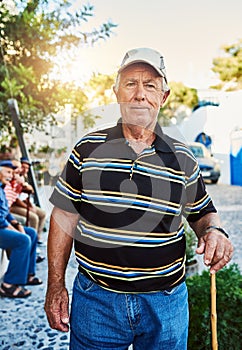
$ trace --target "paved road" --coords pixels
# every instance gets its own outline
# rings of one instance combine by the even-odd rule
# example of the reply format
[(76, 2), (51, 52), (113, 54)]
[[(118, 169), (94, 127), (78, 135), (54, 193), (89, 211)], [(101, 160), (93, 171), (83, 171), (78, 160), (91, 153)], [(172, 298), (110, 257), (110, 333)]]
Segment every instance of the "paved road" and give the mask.
[[(37, 275), (44, 280), (43, 286), (32, 286), (32, 296), (25, 300), (0, 299), (0, 350), (18, 349), (25, 350), (35, 350), (39, 349), (46, 350), (68, 350), (69, 334), (58, 332), (49, 328), (43, 309), (45, 291), (46, 287), (47, 264), (46, 260), (37, 266)], [(238, 263), (242, 272), (242, 249), (241, 245), (242, 221), (242, 188), (238, 186), (220, 185), (207, 185), (208, 191), (212, 196), (221, 216), (223, 226), (230, 233), (231, 239), (235, 247), (235, 250), (233, 262)], [(67, 272), (67, 288), (71, 291), (72, 281), (76, 273), (76, 262), (72, 255)], [(44, 188), (41, 194), (43, 205), (49, 213), (52, 208), (48, 202), (49, 188)], [(41, 249), (43, 255), (46, 255), (46, 246)], [(47, 239), (45, 234), (44, 239)]]
[(219, 185), (207, 185), (207, 189), (212, 198), (219, 213), (221, 218), (222, 225), (226, 230), (229, 234), (235, 249), (233, 258), (231, 263), (236, 262), (240, 267), (242, 272), (242, 211), (242, 186), (235, 186), (223, 185), (217, 184)]

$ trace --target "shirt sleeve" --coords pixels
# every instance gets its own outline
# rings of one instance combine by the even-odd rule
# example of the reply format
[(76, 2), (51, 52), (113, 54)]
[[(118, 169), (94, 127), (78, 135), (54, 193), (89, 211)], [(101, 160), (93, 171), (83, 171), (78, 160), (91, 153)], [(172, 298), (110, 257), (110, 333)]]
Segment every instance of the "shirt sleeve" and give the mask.
[(8, 226), (9, 224), (8, 219), (7, 221), (8, 211), (8, 205), (4, 190), (1, 185), (0, 187), (0, 228), (4, 228)]
[(80, 169), (82, 164), (80, 158), (79, 150), (77, 145), (72, 151), (66, 164), (57, 182), (53, 192), (50, 198), (50, 202), (55, 206), (63, 210), (67, 211), (71, 213), (78, 213), (81, 200), (81, 190), (82, 186), (81, 182)]
[(186, 203), (183, 214), (186, 218), (188, 222), (193, 222), (198, 220), (207, 214), (212, 212), (216, 213), (217, 211), (215, 207), (209, 194), (207, 193), (205, 185), (197, 161), (194, 164), (193, 170), (188, 179), (186, 189)]
[(6, 218), (6, 220), (9, 222), (7, 223), (11, 223), (11, 221), (16, 220), (14, 216), (10, 213), (9, 212)]
[(5, 228), (9, 225), (9, 221), (5, 218), (1, 216), (0, 217), (0, 228)]

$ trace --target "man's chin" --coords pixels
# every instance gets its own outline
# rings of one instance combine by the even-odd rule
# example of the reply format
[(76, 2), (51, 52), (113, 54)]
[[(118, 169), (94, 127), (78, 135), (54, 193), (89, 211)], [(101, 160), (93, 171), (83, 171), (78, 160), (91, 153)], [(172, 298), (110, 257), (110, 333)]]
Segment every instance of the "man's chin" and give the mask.
[(128, 121), (124, 121), (124, 123), (128, 124), (130, 128), (141, 128), (153, 130), (155, 125), (154, 121), (151, 121), (150, 119), (138, 116), (136, 118)]

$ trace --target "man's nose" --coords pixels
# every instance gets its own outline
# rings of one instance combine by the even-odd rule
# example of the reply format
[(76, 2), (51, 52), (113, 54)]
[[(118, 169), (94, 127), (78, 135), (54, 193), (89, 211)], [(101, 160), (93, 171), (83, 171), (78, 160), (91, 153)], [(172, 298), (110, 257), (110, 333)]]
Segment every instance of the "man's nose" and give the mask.
[(138, 84), (136, 89), (135, 96), (135, 100), (140, 101), (146, 100), (145, 99), (145, 90), (143, 84)]

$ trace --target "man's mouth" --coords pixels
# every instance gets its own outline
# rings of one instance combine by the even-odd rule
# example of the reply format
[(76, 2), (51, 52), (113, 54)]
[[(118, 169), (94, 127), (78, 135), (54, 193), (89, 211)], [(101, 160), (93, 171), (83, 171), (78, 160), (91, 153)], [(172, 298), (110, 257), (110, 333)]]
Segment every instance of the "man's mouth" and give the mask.
[(150, 109), (147, 107), (135, 106), (131, 106), (130, 109), (133, 110), (143, 111), (147, 111)]
[(148, 107), (138, 107), (134, 106), (136, 107), (130, 107), (133, 109), (148, 109)]

